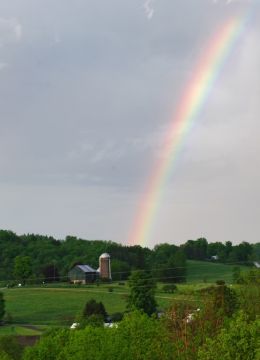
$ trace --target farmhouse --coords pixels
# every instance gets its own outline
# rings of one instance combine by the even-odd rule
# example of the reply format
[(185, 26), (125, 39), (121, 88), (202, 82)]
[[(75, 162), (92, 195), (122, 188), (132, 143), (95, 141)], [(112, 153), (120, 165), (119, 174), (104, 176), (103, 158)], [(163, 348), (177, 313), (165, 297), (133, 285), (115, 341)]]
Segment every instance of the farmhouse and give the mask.
[(78, 283), (84, 284), (88, 283), (92, 283), (94, 282), (99, 278), (105, 280), (112, 280), (111, 274), (110, 255), (106, 253), (103, 253), (99, 258), (99, 266), (98, 270), (93, 269), (91, 266), (87, 265), (82, 265), (80, 264), (76, 265), (69, 271), (68, 276), (70, 282), (75, 284)]
[(89, 283), (93, 283), (97, 279), (99, 275), (98, 272), (88, 265), (75, 265), (69, 272), (68, 276), (70, 281), (71, 282), (75, 284), (78, 283), (84, 284)]

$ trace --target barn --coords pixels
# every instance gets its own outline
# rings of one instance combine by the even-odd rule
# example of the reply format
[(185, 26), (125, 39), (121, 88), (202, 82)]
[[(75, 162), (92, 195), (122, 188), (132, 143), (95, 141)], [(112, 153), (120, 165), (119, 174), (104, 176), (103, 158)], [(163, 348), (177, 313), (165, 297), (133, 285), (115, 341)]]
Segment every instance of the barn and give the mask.
[(68, 275), (69, 279), (70, 282), (75, 284), (79, 283), (83, 284), (90, 283), (96, 282), (95, 281), (98, 277), (98, 272), (88, 265), (76, 265), (69, 271)]

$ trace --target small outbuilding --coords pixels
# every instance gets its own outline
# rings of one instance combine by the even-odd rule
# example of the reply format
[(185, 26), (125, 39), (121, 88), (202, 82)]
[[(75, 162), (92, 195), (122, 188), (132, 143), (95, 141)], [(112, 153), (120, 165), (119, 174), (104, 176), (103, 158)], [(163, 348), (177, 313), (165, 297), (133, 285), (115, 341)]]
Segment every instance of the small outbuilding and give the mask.
[(95, 282), (98, 277), (99, 276), (97, 271), (88, 265), (75, 265), (69, 272), (68, 274), (69, 280), (71, 283), (78, 284), (84, 284), (91, 283)]

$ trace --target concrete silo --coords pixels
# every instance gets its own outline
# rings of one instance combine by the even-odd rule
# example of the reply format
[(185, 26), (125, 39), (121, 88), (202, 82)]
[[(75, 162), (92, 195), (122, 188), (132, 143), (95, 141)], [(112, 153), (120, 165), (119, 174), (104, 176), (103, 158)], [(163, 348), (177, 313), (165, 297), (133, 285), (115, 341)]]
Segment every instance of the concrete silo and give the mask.
[(106, 279), (111, 280), (111, 270), (110, 259), (110, 255), (106, 253), (103, 253), (99, 258), (99, 270), (100, 278), (102, 279)]

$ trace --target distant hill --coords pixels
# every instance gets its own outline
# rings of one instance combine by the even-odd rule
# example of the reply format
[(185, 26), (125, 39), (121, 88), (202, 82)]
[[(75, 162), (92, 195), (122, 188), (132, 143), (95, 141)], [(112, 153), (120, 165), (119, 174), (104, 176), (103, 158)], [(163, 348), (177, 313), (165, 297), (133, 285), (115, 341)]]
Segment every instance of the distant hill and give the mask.
[[(224, 264), (205, 261), (187, 260), (187, 282), (198, 283), (202, 282), (206, 282), (210, 283), (219, 280), (223, 280), (228, 283), (232, 283), (232, 276), (234, 265), (228, 265)], [(249, 269), (245, 266), (244, 266), (240, 266), (241, 271)]]

